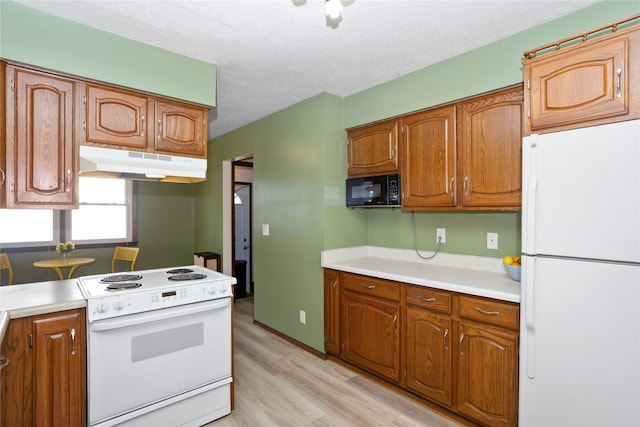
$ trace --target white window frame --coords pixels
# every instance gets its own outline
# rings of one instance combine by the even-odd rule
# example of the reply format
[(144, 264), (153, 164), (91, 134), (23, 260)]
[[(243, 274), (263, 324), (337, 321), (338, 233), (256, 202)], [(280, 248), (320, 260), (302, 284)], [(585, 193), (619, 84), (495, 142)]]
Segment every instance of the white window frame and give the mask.
[[(63, 214), (64, 215), (65, 233), (66, 240), (71, 240), (76, 244), (84, 245), (105, 244), (109, 244), (127, 242), (133, 242), (133, 221), (135, 220), (133, 217), (133, 187), (132, 180), (126, 178), (125, 183), (125, 203), (127, 211), (127, 216), (126, 235), (124, 238), (102, 239), (85, 239), (81, 240), (72, 238), (72, 221), (73, 211), (64, 211)], [(101, 204), (91, 203), (80, 203), (80, 205), (91, 205), (95, 206)], [(109, 206), (106, 203), (105, 206)]]

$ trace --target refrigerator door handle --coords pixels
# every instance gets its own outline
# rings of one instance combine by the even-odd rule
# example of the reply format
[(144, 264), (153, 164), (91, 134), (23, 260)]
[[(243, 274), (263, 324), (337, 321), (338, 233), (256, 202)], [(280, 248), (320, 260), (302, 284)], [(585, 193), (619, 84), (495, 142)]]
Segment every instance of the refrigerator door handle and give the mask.
[(533, 134), (523, 139), (523, 199), (527, 201), (522, 213), (523, 231), (522, 241), (523, 243), (523, 253), (532, 255), (536, 254), (535, 243), (536, 203), (538, 180), (538, 158), (537, 154), (538, 134)]
[(523, 266), (522, 266), (524, 277), (524, 306), (525, 324), (527, 335), (527, 353), (526, 357), (527, 363), (527, 376), (531, 379), (535, 379), (535, 343), (536, 339), (535, 318), (535, 269), (536, 257), (524, 257)]

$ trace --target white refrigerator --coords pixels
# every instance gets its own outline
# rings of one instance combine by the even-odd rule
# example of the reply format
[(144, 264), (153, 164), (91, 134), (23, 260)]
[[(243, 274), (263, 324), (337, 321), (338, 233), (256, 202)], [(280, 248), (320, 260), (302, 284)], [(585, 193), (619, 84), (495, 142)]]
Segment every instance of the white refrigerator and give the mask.
[(605, 427), (640, 426), (640, 120), (636, 120), (553, 133), (527, 136), (523, 141), (522, 278), (519, 390), (519, 425), (547, 427), (592, 426)]

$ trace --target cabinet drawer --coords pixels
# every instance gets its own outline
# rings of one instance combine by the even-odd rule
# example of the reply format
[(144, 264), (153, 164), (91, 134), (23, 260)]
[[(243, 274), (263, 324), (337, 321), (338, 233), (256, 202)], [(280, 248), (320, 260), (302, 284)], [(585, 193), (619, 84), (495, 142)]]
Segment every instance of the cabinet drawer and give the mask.
[(450, 314), (452, 305), (452, 297), (450, 293), (442, 291), (435, 290), (431, 288), (420, 286), (406, 286), (406, 303), (409, 304), (422, 307), (434, 311)]
[(399, 283), (375, 278), (368, 276), (364, 276), (347, 273), (343, 273), (343, 289), (349, 290), (394, 301), (400, 301), (400, 287)]
[(519, 305), (505, 302), (499, 302), (477, 297), (459, 296), (459, 315), (462, 317), (502, 327), (514, 329), (518, 329), (519, 325)]

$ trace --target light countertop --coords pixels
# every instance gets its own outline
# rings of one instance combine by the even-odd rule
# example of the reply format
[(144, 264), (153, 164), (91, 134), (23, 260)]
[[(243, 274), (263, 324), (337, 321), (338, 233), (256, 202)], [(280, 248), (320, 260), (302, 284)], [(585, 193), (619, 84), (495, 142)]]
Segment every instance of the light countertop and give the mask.
[[(337, 249), (323, 251), (321, 255), (321, 267), (396, 281), (501, 300), (520, 303), (520, 283), (509, 278), (500, 258), (483, 257), (442, 253), (438, 253), (433, 259), (427, 260), (420, 258), (414, 250), (395, 249), (367, 246)], [(430, 256), (432, 252), (420, 251), (421, 256)]]
[(86, 305), (74, 278), (70, 280), (52, 281), (15, 285), (0, 286), (0, 344), (10, 319), (36, 315), (78, 308), (84, 308)]

